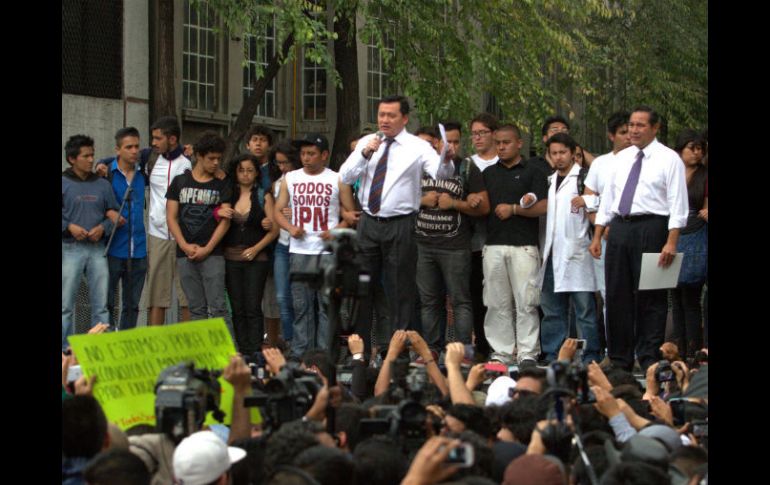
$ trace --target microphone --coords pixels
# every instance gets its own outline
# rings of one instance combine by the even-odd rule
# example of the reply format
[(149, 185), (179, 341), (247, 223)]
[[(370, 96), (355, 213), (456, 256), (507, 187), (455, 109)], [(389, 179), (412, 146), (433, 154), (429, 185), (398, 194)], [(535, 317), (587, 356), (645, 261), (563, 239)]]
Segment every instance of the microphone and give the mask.
[[(386, 136), (382, 131), (376, 131), (375, 135), (381, 142), (385, 140)], [(366, 160), (370, 160), (374, 153), (374, 151), (373, 151), (367, 155), (365, 152), (366, 148), (362, 149), (362, 154)]]

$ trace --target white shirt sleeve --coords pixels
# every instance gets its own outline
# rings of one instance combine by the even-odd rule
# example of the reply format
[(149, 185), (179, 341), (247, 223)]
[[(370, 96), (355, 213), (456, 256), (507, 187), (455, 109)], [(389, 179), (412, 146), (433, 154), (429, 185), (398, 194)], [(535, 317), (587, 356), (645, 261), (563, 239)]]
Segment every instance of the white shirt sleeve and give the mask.
[(681, 160), (677, 160), (672, 165), (667, 176), (667, 200), (669, 208), (669, 229), (681, 228), (686, 227), (689, 208), (688, 197), (684, 164)]
[(423, 164), (423, 171), (435, 180), (451, 178), (454, 174), (454, 165), (450, 159), (448, 162), (441, 161), (438, 153), (427, 143), (423, 144), (419, 144), (420, 154), (420, 159)]
[(585, 203), (587, 212), (597, 212), (600, 202), (600, 197), (596, 195), (581, 195)]
[(600, 202), (595, 221), (595, 225), (607, 226), (612, 218), (611, 208), (614, 200), (614, 193), (613, 188), (615, 175), (606, 183), (604, 192), (600, 198)]
[[(340, 168), (339, 173), (342, 182), (348, 185), (351, 185), (355, 183), (366, 169), (368, 160), (363, 156), (362, 152), (370, 140), (375, 135), (371, 134), (360, 139), (355, 148)], [(385, 144), (383, 143), (379, 149), (384, 149)]]

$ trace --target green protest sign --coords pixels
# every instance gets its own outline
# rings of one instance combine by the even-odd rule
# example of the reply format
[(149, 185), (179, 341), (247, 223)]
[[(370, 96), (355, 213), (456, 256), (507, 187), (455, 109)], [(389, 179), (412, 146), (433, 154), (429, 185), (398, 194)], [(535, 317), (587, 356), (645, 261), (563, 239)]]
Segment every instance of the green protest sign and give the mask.
[[(123, 430), (138, 424), (155, 424), (154, 407), (154, 387), (161, 371), (169, 366), (191, 361), (199, 368), (222, 370), (228, 365), (230, 356), (236, 353), (232, 339), (223, 319), (214, 319), (161, 326), (143, 327), (116, 332), (90, 335), (74, 335), (69, 337), (70, 345), (78, 360), (85, 376), (98, 376), (94, 388), (94, 396), (101, 404), (108, 420), (116, 424)], [(221, 392), (220, 409), (226, 413), (225, 423), (230, 424), (233, 394), (233, 387), (220, 376)], [(206, 420), (207, 425), (217, 423), (209, 413)]]

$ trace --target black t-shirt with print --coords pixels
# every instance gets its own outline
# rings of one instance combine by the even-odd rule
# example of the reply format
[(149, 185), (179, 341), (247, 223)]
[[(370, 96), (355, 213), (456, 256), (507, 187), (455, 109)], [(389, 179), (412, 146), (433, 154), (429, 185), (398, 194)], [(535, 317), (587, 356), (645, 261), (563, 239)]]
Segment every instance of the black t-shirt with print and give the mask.
[[(230, 188), (226, 181), (215, 178), (210, 181), (202, 183), (195, 180), (191, 171), (186, 171), (173, 179), (166, 194), (166, 199), (179, 201), (178, 221), (183, 235), (187, 243), (205, 246), (211, 238), (218, 224), (213, 215), (214, 208), (224, 202), (230, 202), (231, 194)], [(210, 254), (215, 255), (221, 255), (223, 250), (219, 243)], [(177, 257), (185, 257), (184, 253), (177, 245)]]
[[(463, 249), (470, 249), (471, 235), (470, 221), (471, 217), (456, 210), (442, 210), (438, 208), (431, 208), (421, 207), (416, 219), (415, 227), (416, 239), (418, 243), (452, 250)], [(436, 180), (428, 176), (422, 177), (422, 196), (431, 191), (450, 194), (453, 199), (466, 200), (469, 193), (478, 193), (486, 190), (481, 172), (471, 160), (467, 167), (467, 173), (461, 174), (462, 161), (456, 158), (455, 163), (455, 174), (451, 178)]]

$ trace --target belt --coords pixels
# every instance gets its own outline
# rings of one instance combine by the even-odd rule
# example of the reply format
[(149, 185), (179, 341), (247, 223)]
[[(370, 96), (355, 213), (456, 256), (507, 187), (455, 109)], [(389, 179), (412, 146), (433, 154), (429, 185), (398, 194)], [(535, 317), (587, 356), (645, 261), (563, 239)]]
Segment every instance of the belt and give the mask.
[(372, 219), (378, 222), (388, 222), (404, 218), (411, 216), (415, 214), (415, 212), (388, 217), (384, 217), (376, 216), (370, 214), (366, 212), (362, 212), (367, 216)]
[(637, 215), (631, 215), (623, 216), (617, 215), (617, 219), (624, 222), (633, 222), (647, 220), (657, 218), (663, 218), (668, 219), (669, 216), (666, 216), (654, 214), (641, 214)]

